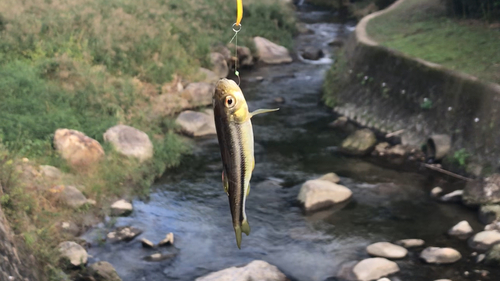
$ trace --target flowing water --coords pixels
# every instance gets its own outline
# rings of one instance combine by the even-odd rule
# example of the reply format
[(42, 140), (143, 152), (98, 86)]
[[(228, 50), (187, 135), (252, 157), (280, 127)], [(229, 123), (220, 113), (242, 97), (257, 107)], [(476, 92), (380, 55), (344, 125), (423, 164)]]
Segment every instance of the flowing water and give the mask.
[[(489, 279), (480, 278), (473, 270), (478, 269), (465, 242), (446, 236), (446, 231), (461, 220), (468, 220), (477, 232), (481, 228), (476, 218), (476, 213), (458, 204), (445, 204), (432, 201), (428, 194), (434, 183), (428, 175), (391, 170), (376, 165), (363, 159), (343, 156), (335, 150), (346, 134), (329, 128), (327, 124), (335, 119), (331, 110), (321, 105), (321, 86), (330, 62), (328, 58), (318, 63), (309, 63), (299, 60), (287, 65), (267, 66), (242, 74), (241, 86), (251, 109), (280, 107), (279, 111), (253, 117), (256, 165), (251, 183), (252, 187), (246, 206), (252, 233), (248, 236), (243, 235), (242, 250), (237, 249), (227, 197), (221, 183), (221, 160), (216, 136), (197, 140), (194, 154), (185, 158), (181, 166), (169, 172), (154, 185), (149, 201), (134, 200), (134, 212), (130, 217), (118, 218), (113, 227), (129, 225), (141, 228), (145, 232), (133, 241), (112, 244), (95, 242), (102, 234), (111, 229), (103, 226), (95, 228), (83, 236), (93, 242), (89, 252), (93, 257), (90, 261), (104, 260), (113, 264), (124, 281), (155, 280), (193, 280), (200, 276), (229, 267), (241, 265), (257, 259), (266, 261), (276, 266), (292, 280), (316, 281), (333, 280), (343, 263), (368, 258), (365, 247), (375, 242), (414, 238), (424, 239), (427, 246), (447, 246), (457, 248), (463, 255), (462, 260), (453, 265), (441, 266), (426, 265), (417, 258), (422, 248), (409, 251), (408, 257), (396, 261), (402, 270), (390, 279), (426, 281), (442, 278), (455, 280), (500, 280), (500, 276), (492, 268)], [(353, 198), (346, 206), (305, 216), (296, 200), (302, 182), (333, 171), (341, 177), (341, 183), (353, 190)], [(314, 34), (299, 35), (296, 40), (296, 49), (312, 45), (322, 48), (330, 55), (327, 43), (341, 33), (353, 29), (348, 26), (323, 20), (311, 21), (315, 12), (297, 12)], [(139, 240), (141, 236), (157, 243), (169, 232), (175, 233), (175, 246), (158, 250), (143, 249)], [(148, 262), (141, 258), (159, 251), (176, 252), (175, 258), (158, 262)], [(283, 96), (285, 103), (277, 105), (273, 100)], [(464, 277), (465, 270), (470, 272), (470, 277)]]

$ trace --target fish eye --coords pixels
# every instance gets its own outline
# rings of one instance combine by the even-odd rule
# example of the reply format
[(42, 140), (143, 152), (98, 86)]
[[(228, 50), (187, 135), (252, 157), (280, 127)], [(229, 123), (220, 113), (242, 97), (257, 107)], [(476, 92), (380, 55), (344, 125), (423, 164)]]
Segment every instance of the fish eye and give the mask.
[(234, 98), (235, 97), (233, 97), (229, 95), (227, 97), (226, 95), (225, 101), (225, 105), (227, 108), (231, 108), (234, 107), (234, 106), (236, 102)]

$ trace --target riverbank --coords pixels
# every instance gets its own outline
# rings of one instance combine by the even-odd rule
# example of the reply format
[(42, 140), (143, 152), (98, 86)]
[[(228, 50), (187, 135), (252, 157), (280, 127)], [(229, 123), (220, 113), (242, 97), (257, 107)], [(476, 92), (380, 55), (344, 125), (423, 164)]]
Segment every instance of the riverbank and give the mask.
[(486, 21), (460, 19), (448, 17), (444, 1), (428, 0), (408, 0), (403, 3), (393, 10), (375, 18), (367, 25), (367, 34), (381, 45), (424, 60), (442, 65), (449, 69), (466, 73), (485, 81), (500, 83), (500, 30), (498, 23), (490, 23)]
[[(110, 203), (117, 200), (149, 195), (149, 185), (168, 168), (178, 165), (182, 155), (189, 152), (189, 142), (180, 136), (181, 130), (174, 120), (174, 114), (184, 109), (198, 109), (207, 104), (195, 86), (206, 86), (225, 74), (215, 72), (213, 51), (231, 38), (235, 4), (224, 1), (128, 1), (117, 3), (113, 1), (41, 2), (20, 2), (12, 0), (0, 3), (0, 31), (3, 39), (0, 48), (0, 135), (2, 141), (0, 162), (1, 200), (2, 208), (13, 231), (21, 260), (36, 263), (36, 280), (61, 280), (59, 242), (73, 240), (87, 228), (97, 223), (110, 212)], [(291, 9), (278, 1), (256, 1), (246, 1), (244, 27), (239, 37), (239, 44), (248, 46), (254, 53), (253, 36), (261, 36), (291, 48), (295, 24)], [(145, 154), (138, 154), (126, 145), (137, 145), (137, 139), (141, 139), (141, 148)], [(117, 129), (117, 136), (107, 135), (111, 128)], [(119, 124), (129, 125), (139, 131), (122, 127), (115, 128)], [(71, 225), (71, 231), (61, 230), (61, 225)]]

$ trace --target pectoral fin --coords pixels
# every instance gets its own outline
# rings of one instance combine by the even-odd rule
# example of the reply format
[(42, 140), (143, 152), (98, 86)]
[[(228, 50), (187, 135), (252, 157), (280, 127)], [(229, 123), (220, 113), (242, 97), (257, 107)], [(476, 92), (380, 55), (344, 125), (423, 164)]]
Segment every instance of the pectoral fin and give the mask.
[(277, 111), (280, 109), (278, 108), (274, 109), (260, 109), (256, 110), (251, 113), (250, 114), (250, 118), (256, 115), (263, 113), (265, 113)]

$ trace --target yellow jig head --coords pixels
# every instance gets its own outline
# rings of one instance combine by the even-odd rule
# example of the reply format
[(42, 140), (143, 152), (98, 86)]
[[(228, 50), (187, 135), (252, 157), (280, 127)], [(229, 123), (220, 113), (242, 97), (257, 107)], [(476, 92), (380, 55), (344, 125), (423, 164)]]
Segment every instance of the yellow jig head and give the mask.
[(237, 0), (237, 16), (235, 24), (236, 26), (240, 26), (241, 25), (241, 21), (243, 16), (243, 9), (242, 0)]

